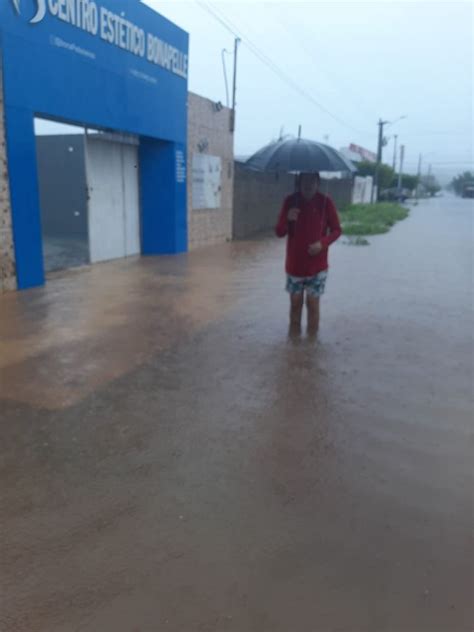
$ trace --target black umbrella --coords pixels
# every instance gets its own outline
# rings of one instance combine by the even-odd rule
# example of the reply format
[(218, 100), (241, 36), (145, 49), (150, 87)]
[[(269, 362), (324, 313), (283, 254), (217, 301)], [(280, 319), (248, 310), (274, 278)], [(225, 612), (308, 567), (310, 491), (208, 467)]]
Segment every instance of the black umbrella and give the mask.
[(271, 143), (258, 151), (245, 162), (246, 166), (252, 169), (263, 171), (298, 173), (326, 171), (327, 172), (355, 172), (357, 168), (339, 152), (327, 145), (302, 138), (286, 138)]
[[(296, 173), (329, 172), (347, 172), (352, 173), (357, 171), (353, 164), (337, 151), (328, 145), (301, 138), (301, 128), (300, 126), (298, 138), (285, 138), (271, 143), (257, 152), (246, 161), (246, 166), (252, 169), (262, 171)], [(294, 234), (294, 221), (289, 224), (289, 234)], [(298, 177), (296, 174), (295, 179), (295, 192), (299, 190)], [(322, 211), (324, 217), (325, 204)], [(326, 194), (328, 187), (328, 183), (326, 183)]]

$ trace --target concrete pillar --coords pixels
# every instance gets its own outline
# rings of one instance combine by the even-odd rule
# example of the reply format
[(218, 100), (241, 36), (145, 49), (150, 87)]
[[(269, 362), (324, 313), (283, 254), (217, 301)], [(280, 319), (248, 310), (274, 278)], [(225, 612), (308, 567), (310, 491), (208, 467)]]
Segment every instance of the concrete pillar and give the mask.
[(13, 239), (10, 195), (6, 149), (4, 108), (3, 91), (3, 80), (1, 62), (0, 58), (0, 293), (17, 288), (16, 280), (15, 259)]
[(187, 251), (186, 180), (186, 149), (184, 145), (176, 143), (159, 141), (142, 137), (140, 145), (140, 182), (142, 222), (142, 255), (174, 254)]

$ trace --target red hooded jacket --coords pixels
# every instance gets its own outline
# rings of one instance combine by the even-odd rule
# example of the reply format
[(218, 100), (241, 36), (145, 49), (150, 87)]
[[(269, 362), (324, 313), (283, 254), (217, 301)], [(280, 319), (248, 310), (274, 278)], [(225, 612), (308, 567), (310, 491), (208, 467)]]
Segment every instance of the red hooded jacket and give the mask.
[[(313, 198), (308, 200), (298, 193), (288, 196), (284, 201), (275, 230), (277, 236), (281, 238), (287, 236), (286, 273), (292, 276), (301, 277), (311, 277), (328, 268), (328, 247), (341, 236), (341, 229), (336, 207), (330, 198), (318, 192)], [(319, 255), (311, 256), (308, 252), (309, 245), (321, 241), (323, 248)], [(287, 217), (289, 210), (294, 207), (299, 208), (300, 212), (296, 222), (289, 222)]]

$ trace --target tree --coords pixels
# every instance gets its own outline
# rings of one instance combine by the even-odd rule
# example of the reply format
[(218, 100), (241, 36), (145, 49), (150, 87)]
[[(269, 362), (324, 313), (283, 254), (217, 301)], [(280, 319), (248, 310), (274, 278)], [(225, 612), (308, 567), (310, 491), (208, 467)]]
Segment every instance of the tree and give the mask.
[(457, 195), (461, 195), (463, 191), (464, 186), (468, 183), (474, 182), (474, 175), (471, 171), (466, 171), (453, 179), (449, 187), (454, 190)]
[(375, 163), (368, 161), (361, 161), (356, 164), (358, 175), (363, 176), (374, 176), (375, 172)]
[(428, 175), (421, 178), (421, 183), (429, 196), (433, 196), (441, 190), (441, 188), (434, 175)]
[[(390, 187), (392, 181), (395, 174), (394, 170), (389, 166), (381, 163), (379, 170), (379, 189), (382, 190)], [(366, 161), (362, 161), (356, 165), (357, 169), (358, 175), (363, 176), (370, 176), (374, 177), (375, 175), (376, 164), (372, 162)]]
[[(389, 165), (381, 164), (379, 172), (379, 187), (381, 191), (385, 189), (398, 187), (398, 175)], [(374, 176), (376, 166), (374, 162), (363, 161), (357, 164), (358, 175), (365, 176)], [(409, 174), (402, 174), (401, 187), (412, 191), (418, 186), (418, 176)]]
[[(411, 191), (415, 190), (418, 184), (418, 176), (414, 175), (406, 174), (402, 174), (401, 184), (401, 188), (407, 189)], [(391, 187), (395, 188), (398, 187), (398, 175), (395, 175), (391, 183)]]

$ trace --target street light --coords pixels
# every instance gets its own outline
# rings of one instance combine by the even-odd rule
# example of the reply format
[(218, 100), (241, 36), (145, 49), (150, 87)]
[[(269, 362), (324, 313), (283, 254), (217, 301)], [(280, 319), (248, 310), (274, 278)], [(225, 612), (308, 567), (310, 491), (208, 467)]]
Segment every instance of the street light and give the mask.
[(396, 133), (394, 136), (394, 141), (393, 160), (392, 167), (395, 173), (396, 167), (397, 147), (397, 142), (398, 136)]
[(385, 123), (388, 125), (392, 125), (398, 122), (407, 118), (407, 115), (403, 115), (393, 121), (386, 121)]
[(377, 158), (374, 181), (371, 194), (371, 204), (374, 200), (374, 193), (375, 187), (377, 190), (377, 202), (379, 195), (379, 173), (380, 167), (382, 160), (383, 136), (383, 129), (385, 125), (392, 125), (408, 117), (407, 115), (403, 115), (398, 118), (392, 121), (385, 121), (380, 118), (378, 124), (379, 128)]

